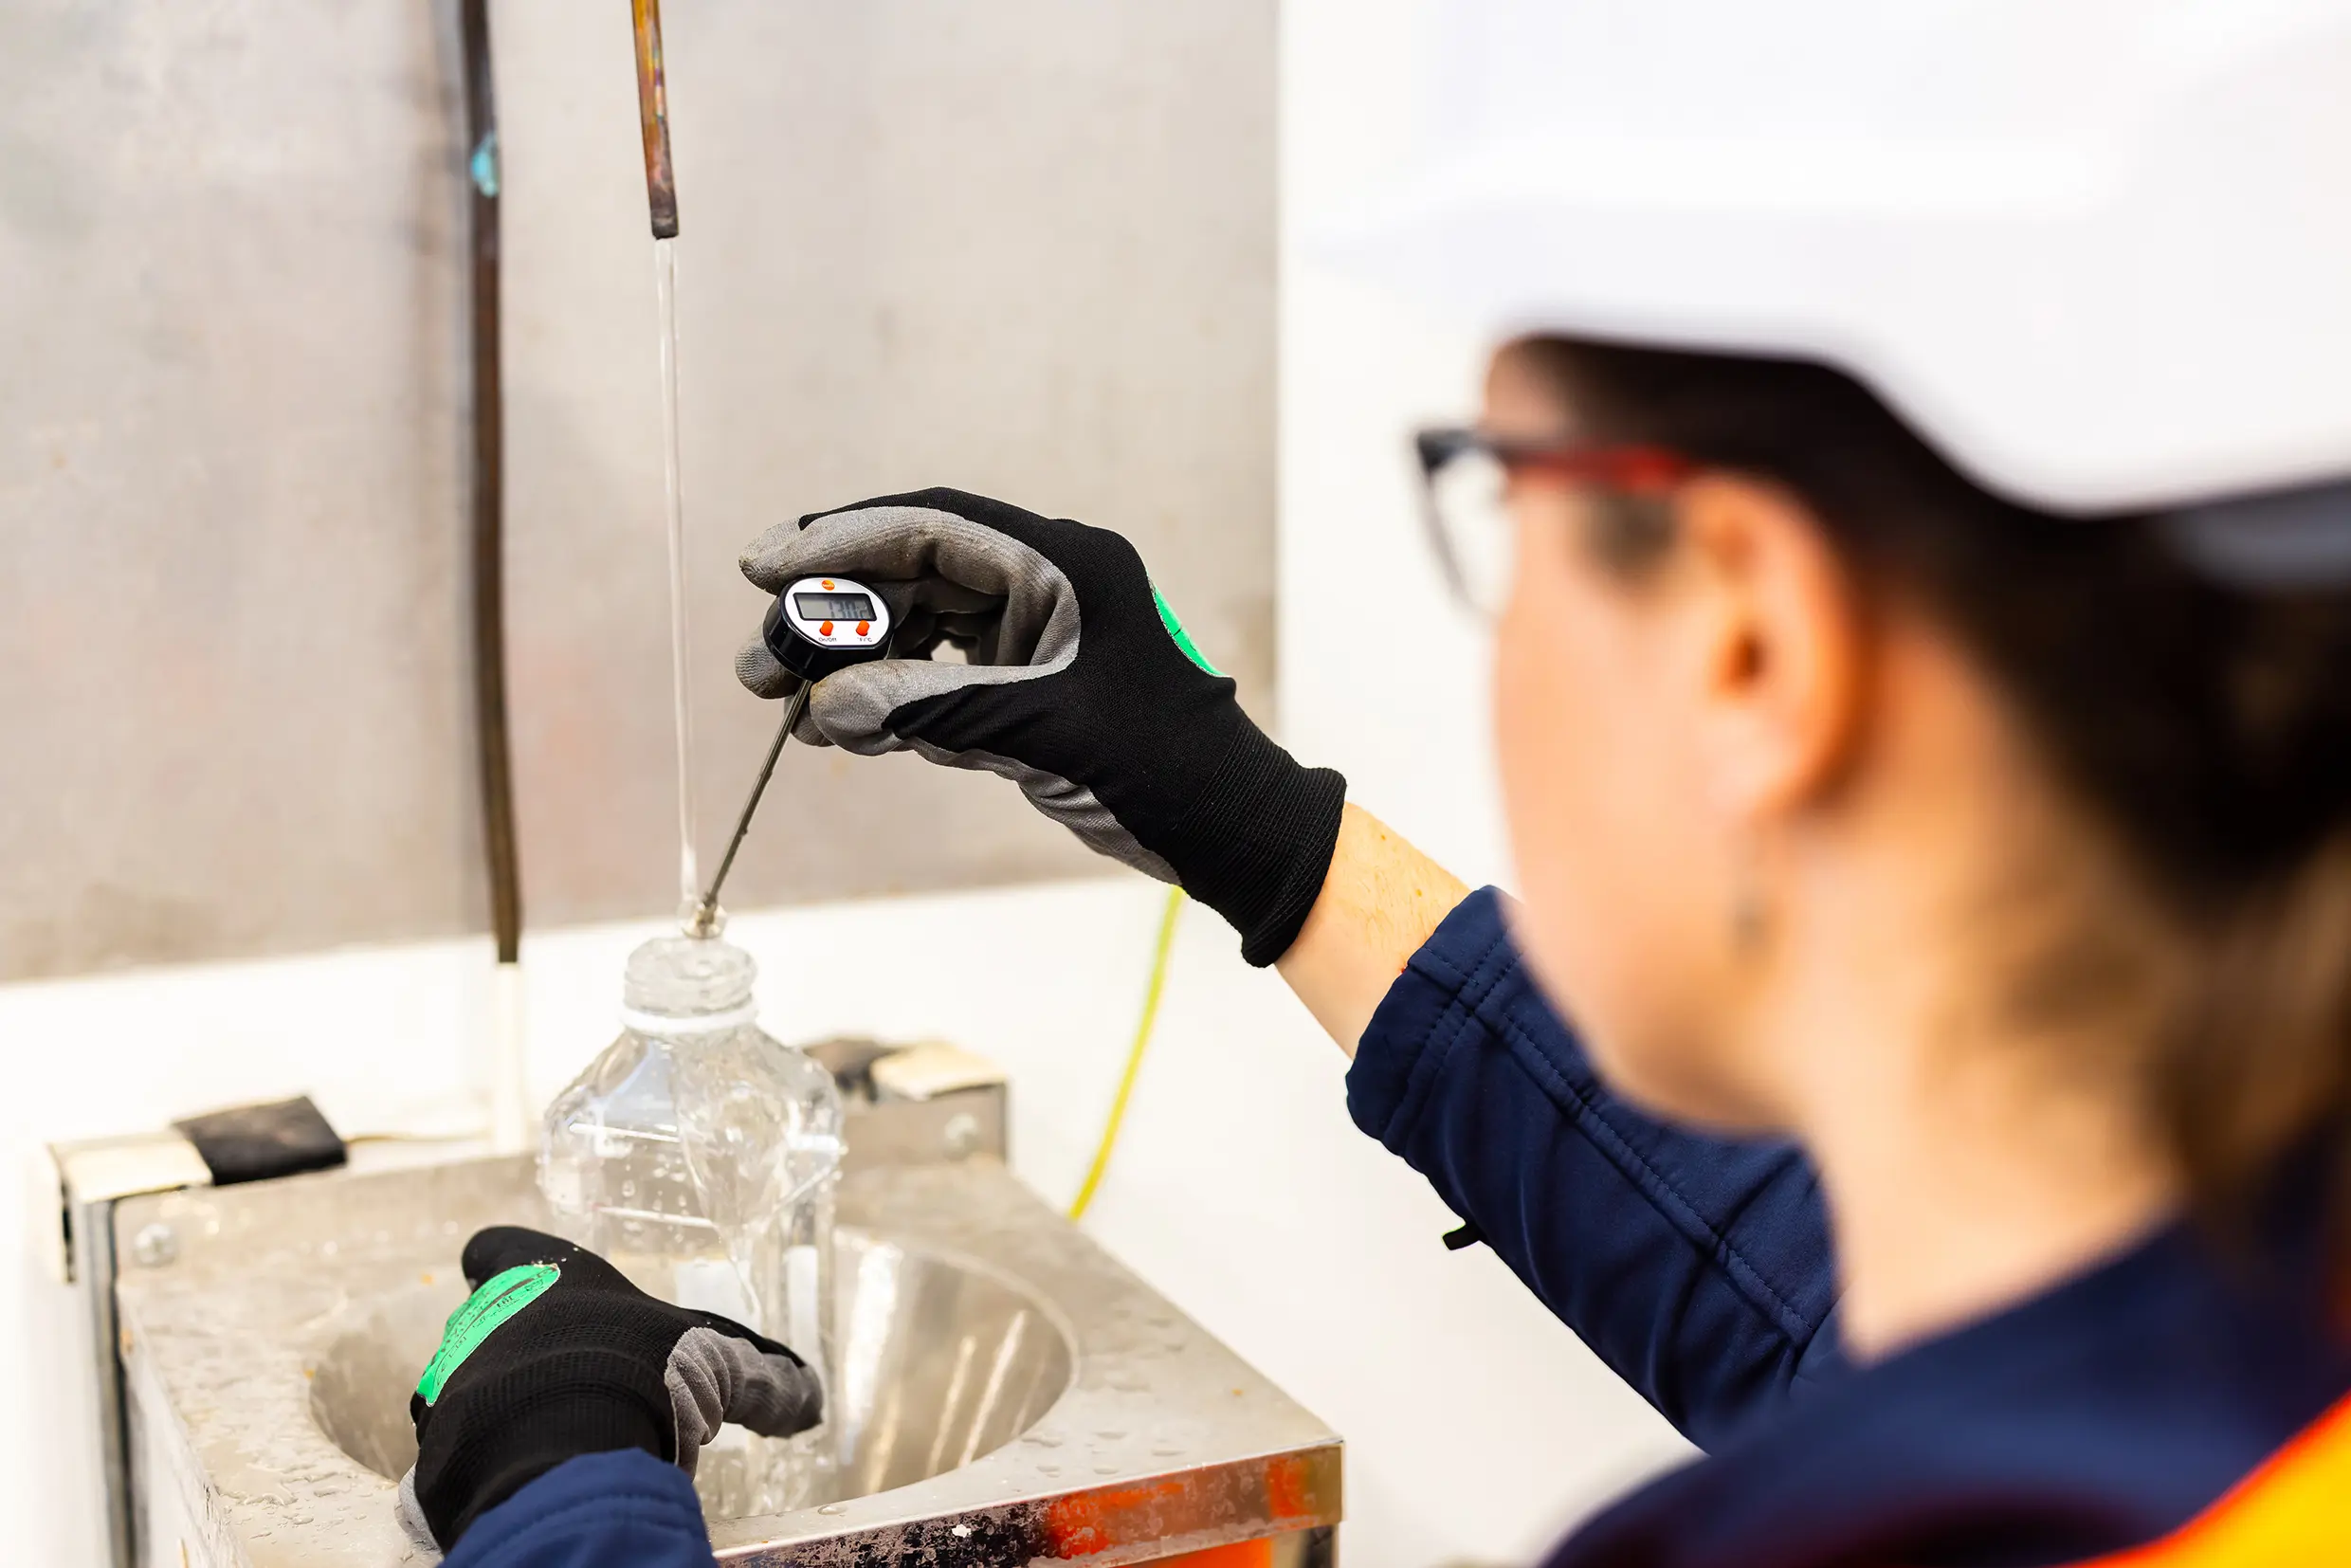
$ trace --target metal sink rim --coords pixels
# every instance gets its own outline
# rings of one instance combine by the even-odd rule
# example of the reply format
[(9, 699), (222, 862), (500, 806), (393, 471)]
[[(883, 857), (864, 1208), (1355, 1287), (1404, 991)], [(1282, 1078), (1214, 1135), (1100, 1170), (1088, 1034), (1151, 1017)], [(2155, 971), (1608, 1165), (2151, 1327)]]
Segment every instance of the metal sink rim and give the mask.
[[(1339, 1438), (1039, 1200), (995, 1160), (980, 1155), (953, 1164), (888, 1165), (850, 1174), (842, 1187), (842, 1221), (898, 1244), (959, 1254), (1059, 1314), (1074, 1347), (1070, 1383), (1023, 1437), (954, 1471), (821, 1509), (712, 1523), (720, 1558), (748, 1564), (844, 1564), (926, 1551), (942, 1564), (1084, 1557), (1105, 1565), (1337, 1522), (1340, 1507)], [(392, 1563), (389, 1483), (349, 1457), (310, 1422), (298, 1364), (337, 1299), (314, 1279), (268, 1314), (229, 1322), (204, 1304), (224, 1262), (261, 1249), (283, 1267), (300, 1239), (282, 1213), (333, 1201), (341, 1214), (447, 1214), (436, 1239), (450, 1265), (468, 1222), (517, 1217), (535, 1197), (527, 1159), (488, 1158), (385, 1173), (336, 1172), (236, 1189), (191, 1189), (122, 1200), (114, 1213), (118, 1256), (143, 1229), (164, 1225), (181, 1237), (169, 1267), (126, 1269), (117, 1285), (127, 1393), (145, 1463), (177, 1464), (205, 1530), (234, 1540), (251, 1566)], [(300, 1426), (316, 1439), (273, 1466), (219, 1409), (224, 1364), (244, 1367), (231, 1383), (263, 1382), (262, 1404), (300, 1400)], [(420, 1240), (376, 1232), (367, 1267), (397, 1267)], [(369, 1538), (352, 1547), (299, 1522)]]

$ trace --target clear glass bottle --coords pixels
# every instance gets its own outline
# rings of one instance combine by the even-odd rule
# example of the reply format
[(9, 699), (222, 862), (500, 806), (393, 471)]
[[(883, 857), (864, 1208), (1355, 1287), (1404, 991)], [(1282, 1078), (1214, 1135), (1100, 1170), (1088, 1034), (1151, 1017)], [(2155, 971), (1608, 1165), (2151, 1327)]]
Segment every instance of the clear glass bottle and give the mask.
[[(643, 1289), (678, 1304), (723, 1313), (790, 1345), (835, 1386), (831, 1237), (833, 1196), (843, 1149), (841, 1098), (822, 1065), (756, 1029), (751, 956), (715, 938), (670, 937), (645, 942), (627, 961), (622, 1034), (551, 1104), (545, 1117), (538, 1178), (561, 1231), (609, 1259)], [(712, 1518), (742, 1517), (829, 1501), (837, 1467), (824, 1426), (792, 1440), (763, 1440), (731, 1425), (702, 1454), (696, 1485)]]

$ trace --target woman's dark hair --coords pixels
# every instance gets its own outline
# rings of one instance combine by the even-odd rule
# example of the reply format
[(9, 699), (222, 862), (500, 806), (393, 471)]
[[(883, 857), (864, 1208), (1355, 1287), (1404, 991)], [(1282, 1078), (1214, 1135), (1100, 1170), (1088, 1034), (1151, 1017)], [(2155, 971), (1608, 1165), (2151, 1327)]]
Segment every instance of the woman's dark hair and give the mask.
[[(1855, 379), (1821, 364), (1532, 337), (1510, 350), (1558, 386), (1584, 429), (1602, 441), (1662, 445), (1698, 462), (1776, 480), (1802, 498), (1855, 574), (1898, 583), (1952, 631), (2005, 694), (2060, 785), (2118, 848), (2128, 882), (2171, 936), (2160, 975), (2116, 963), (2098, 932), (2074, 932), (2055, 968), (2024, 980), (2043, 1005), (2100, 1005), (2126, 988), (2158, 993), (2141, 1045), (2151, 1105), (2202, 1211), (2238, 1218), (2288, 1157), (2324, 1143), (2337, 1163), (2336, 1239), (2351, 1241), (2351, 584), (2251, 590), (2216, 580), (2182, 557), (2153, 517), (2064, 518), (2014, 503), (1973, 483)], [(1603, 556), (1631, 571), (1670, 542), (1669, 521), (1636, 505), (1602, 509), (1596, 541)]]

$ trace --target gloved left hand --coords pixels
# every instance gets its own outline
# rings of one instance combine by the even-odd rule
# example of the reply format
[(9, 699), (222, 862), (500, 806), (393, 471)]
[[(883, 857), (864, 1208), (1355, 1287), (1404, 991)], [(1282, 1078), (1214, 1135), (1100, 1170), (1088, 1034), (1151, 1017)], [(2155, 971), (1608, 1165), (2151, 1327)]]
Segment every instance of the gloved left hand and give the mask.
[(636, 1448), (693, 1473), (701, 1448), (728, 1421), (767, 1436), (788, 1436), (813, 1427), (823, 1416), (819, 1376), (790, 1349), (717, 1314), (670, 1305), (642, 1292), (603, 1258), (554, 1236), (515, 1226), (479, 1231), (463, 1250), (462, 1267), (474, 1293), (453, 1317), (410, 1403), (420, 1449), (416, 1464), (401, 1484), (399, 1510), (407, 1529), (448, 1551), (479, 1516), (554, 1467), (579, 1455)]

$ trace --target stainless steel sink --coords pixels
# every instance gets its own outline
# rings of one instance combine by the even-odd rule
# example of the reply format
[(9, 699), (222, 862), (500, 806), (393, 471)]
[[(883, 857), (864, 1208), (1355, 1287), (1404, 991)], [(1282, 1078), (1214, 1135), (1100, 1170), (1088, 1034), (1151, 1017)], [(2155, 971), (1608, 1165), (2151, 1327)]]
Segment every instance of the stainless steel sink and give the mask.
[[(836, 1402), (846, 1496), (863, 1496), (921, 1481), (1000, 1449), (1035, 1425), (1070, 1387), (1075, 1363), (1074, 1332), (1038, 1296), (975, 1260), (844, 1231), (836, 1234), (845, 1379)], [(308, 1410), (319, 1427), (342, 1451), (381, 1477), (395, 1480), (412, 1465), (417, 1450), (407, 1407), (419, 1371), (437, 1346), (447, 1316), (465, 1298), (465, 1285), (452, 1270), (441, 1270), (347, 1307), (325, 1328), (317, 1358), (308, 1368)]]
[[(837, 1393), (854, 1495), (811, 1510), (711, 1522), (720, 1558), (744, 1564), (866, 1565), (905, 1561), (952, 1568), (1085, 1559), (1103, 1567), (1206, 1552), (1216, 1568), (1300, 1568), (1329, 1563), (1340, 1509), (1340, 1442), (1330, 1431), (1115, 1262), (975, 1146), (967, 1118), (913, 1105), (895, 1123), (877, 1106), (852, 1126), (852, 1159), (841, 1192), (844, 1385)], [(118, 1347), (127, 1562), (155, 1568), (371, 1568), (416, 1560), (392, 1520), (393, 1479), (412, 1457), (406, 1399), (463, 1287), (455, 1261), (465, 1239), (480, 1224), (544, 1221), (528, 1160), (502, 1157), (118, 1197), (103, 1209), (100, 1260), (115, 1271), (107, 1337)]]

